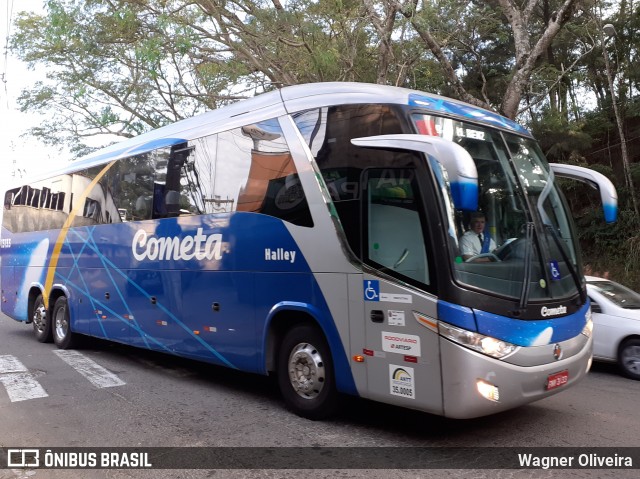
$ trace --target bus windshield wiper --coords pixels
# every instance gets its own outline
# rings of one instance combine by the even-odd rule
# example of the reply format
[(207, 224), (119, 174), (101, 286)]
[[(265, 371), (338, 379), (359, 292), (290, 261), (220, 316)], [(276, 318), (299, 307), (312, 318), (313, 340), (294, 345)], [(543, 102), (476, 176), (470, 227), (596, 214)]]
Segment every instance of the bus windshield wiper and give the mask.
[(563, 260), (567, 266), (580, 294), (581, 301), (582, 303), (586, 302), (586, 291), (582, 288), (581, 281), (574, 264), (570, 259), (561, 240), (558, 236), (556, 229), (550, 224), (546, 224), (546, 229), (550, 232), (553, 239), (556, 245), (559, 250)]
[(532, 248), (534, 224), (531, 222), (527, 222), (525, 228), (525, 241), (524, 264), (524, 272), (523, 285), (521, 293), (519, 308), (523, 311), (527, 306), (530, 289), (531, 263)]

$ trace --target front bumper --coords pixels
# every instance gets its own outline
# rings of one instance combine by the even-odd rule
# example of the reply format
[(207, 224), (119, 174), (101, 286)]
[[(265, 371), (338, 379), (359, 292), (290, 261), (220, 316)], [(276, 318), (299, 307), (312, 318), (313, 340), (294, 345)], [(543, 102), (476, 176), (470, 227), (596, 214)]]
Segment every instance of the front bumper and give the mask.
[[(505, 360), (498, 360), (478, 353), (441, 337), (440, 340), (442, 367), (444, 416), (463, 419), (489, 415), (510, 409), (548, 397), (563, 391), (582, 380), (590, 369), (592, 357), (592, 339), (581, 334), (576, 337), (557, 344), (566, 354), (557, 361), (552, 354), (556, 344), (525, 348)], [(478, 392), (478, 379), (499, 388), (499, 400), (487, 399)], [(547, 381), (550, 376), (563, 371), (568, 371), (567, 383), (547, 391)]]

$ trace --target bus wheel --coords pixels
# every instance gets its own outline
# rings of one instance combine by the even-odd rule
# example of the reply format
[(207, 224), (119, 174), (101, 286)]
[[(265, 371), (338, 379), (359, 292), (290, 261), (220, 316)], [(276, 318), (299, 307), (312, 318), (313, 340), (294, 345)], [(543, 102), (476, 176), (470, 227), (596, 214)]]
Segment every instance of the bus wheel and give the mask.
[(74, 347), (76, 340), (75, 335), (71, 330), (67, 299), (66, 297), (62, 296), (56, 300), (53, 310), (52, 318), (53, 326), (53, 335), (54, 343), (61, 349), (68, 349)]
[(323, 335), (318, 329), (310, 325), (301, 325), (292, 329), (285, 335), (280, 348), (278, 362), (278, 383), (285, 402), (292, 411), (303, 417), (314, 420), (325, 418), (333, 413), (337, 407), (338, 399), (332, 360), (329, 348)]
[(618, 363), (622, 372), (626, 377), (637, 380), (640, 380), (640, 339), (631, 338), (624, 342), (620, 348), (618, 356)]
[(42, 343), (51, 342), (52, 336), (51, 320), (48, 316), (47, 310), (44, 304), (43, 295), (38, 295), (33, 305), (32, 316), (32, 322), (35, 336), (37, 340)]

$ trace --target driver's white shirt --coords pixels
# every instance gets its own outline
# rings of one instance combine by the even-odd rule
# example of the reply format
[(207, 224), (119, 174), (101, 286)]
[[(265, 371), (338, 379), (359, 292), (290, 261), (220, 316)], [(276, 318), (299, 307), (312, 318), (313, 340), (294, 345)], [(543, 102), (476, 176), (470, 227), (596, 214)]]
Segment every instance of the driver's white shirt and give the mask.
[[(477, 255), (481, 253), (482, 249), (478, 235), (475, 231), (469, 230), (463, 234), (461, 238), (459, 243), (460, 253), (463, 256), (468, 255), (473, 256)], [(496, 245), (493, 239), (494, 238), (490, 238), (489, 247), (489, 252), (496, 250)], [(483, 237), (484, 239), (484, 232)]]

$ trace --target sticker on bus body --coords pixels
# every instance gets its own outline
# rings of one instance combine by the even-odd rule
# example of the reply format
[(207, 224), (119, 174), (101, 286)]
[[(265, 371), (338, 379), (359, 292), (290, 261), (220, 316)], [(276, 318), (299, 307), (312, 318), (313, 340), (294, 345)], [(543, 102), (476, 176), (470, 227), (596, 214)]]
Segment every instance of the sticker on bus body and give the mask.
[(391, 326), (396, 326), (405, 327), (405, 312), (396, 310), (388, 310), (388, 324)]
[(551, 276), (552, 281), (557, 281), (561, 279), (561, 275), (559, 266), (558, 261), (552, 259), (549, 263), (549, 268)]
[(390, 382), (390, 394), (407, 398), (415, 399), (414, 369), (410, 367), (390, 364), (389, 366)]
[(384, 352), (398, 353), (411, 356), (420, 357), (421, 353), (420, 339), (419, 336), (406, 334), (382, 331), (382, 348)]
[(384, 302), (389, 302), (411, 304), (412, 302), (412, 295), (408, 294), (388, 293), (380, 292), (380, 284), (379, 280), (363, 280), (363, 293), (365, 301)]

